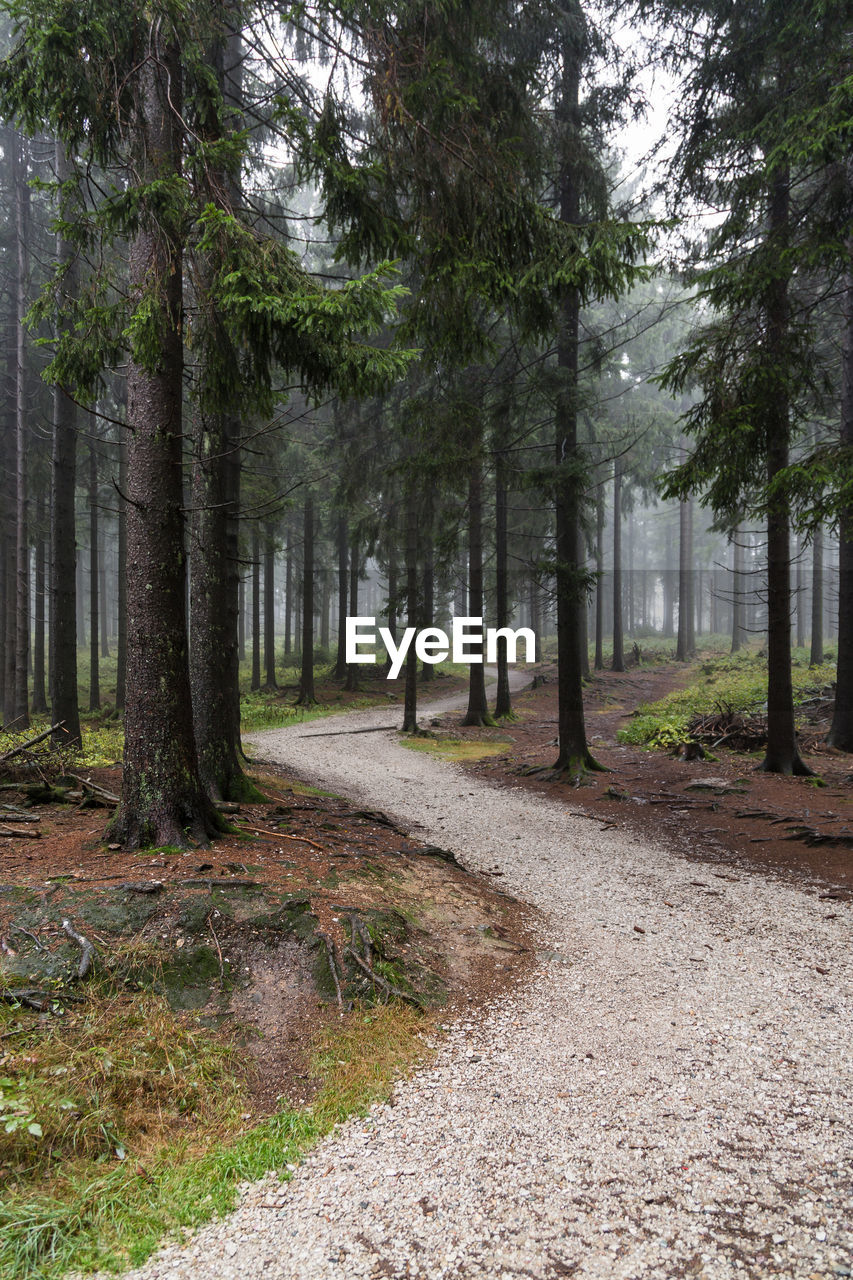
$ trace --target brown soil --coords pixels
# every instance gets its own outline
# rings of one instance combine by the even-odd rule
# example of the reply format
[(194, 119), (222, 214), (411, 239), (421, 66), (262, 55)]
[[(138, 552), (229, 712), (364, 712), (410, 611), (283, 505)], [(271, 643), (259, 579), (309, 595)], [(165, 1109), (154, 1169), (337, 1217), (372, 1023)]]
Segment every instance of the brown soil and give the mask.
[(556, 758), (557, 712), (556, 671), (543, 666), (544, 685), (516, 696), (513, 703), (520, 720), (492, 730), (461, 729), (453, 713), (434, 722), (434, 728), (452, 730), (453, 736), (512, 740), (506, 753), (469, 763), (466, 767), (497, 783), (506, 782), (552, 798), (564, 798), (577, 814), (600, 821), (604, 827), (626, 825), (689, 859), (716, 866), (718, 877), (738, 868), (758, 870), (807, 885), (827, 900), (853, 897), (853, 759), (827, 747), (821, 742), (828, 724), (812, 723), (803, 737), (804, 758), (827, 785), (818, 787), (813, 780), (769, 775), (756, 770), (763, 753), (749, 754), (717, 749), (717, 760), (681, 760), (674, 755), (620, 744), (616, 736), (639, 704), (657, 700), (691, 680), (692, 670), (676, 664), (635, 667), (624, 673), (597, 672), (585, 691), (587, 730), (592, 752), (608, 772), (587, 774), (581, 785), (529, 775), (527, 769), (548, 768)]
[[(157, 954), (158, 964), (171, 970), (197, 952), (213, 959), (205, 981), (191, 973), (167, 993), (215, 1027), (223, 1023), (237, 1028), (253, 1058), (255, 1099), (262, 1112), (273, 1108), (278, 1097), (300, 1104), (313, 1092), (306, 1065), (318, 1026), (339, 1016), (322, 933), (335, 941), (339, 961), (346, 956), (352, 914), (378, 929), (380, 955), (392, 963), (427, 1008), (471, 1007), (521, 979), (533, 957), (530, 928), (532, 913), (483, 878), (464, 871), (399, 829), (381, 813), (353, 809), (344, 799), (315, 793), (268, 767), (257, 779), (269, 801), (245, 805), (230, 819), (238, 830), (207, 847), (179, 853), (129, 853), (104, 846), (107, 811), (52, 805), (31, 808), (40, 839), (6, 839), (0, 847), (0, 939), (6, 964), (18, 963), (28, 940), (16, 927), (25, 926), (54, 957), (75, 960), (75, 950), (61, 930), (66, 915), (96, 945), (103, 963), (112, 955)], [(113, 792), (120, 788), (120, 770), (92, 770), (87, 776)], [(386, 993), (366, 980), (359, 995), (384, 999)]]

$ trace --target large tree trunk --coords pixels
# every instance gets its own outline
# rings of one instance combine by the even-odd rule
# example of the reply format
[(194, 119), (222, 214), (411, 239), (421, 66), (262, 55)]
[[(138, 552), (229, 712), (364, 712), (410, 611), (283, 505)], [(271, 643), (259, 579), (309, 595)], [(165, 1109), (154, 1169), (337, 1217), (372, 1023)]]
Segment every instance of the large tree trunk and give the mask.
[[(202, 396), (196, 420), (193, 468), (193, 511), (190, 608), (191, 618), (191, 678), (195, 732), (202, 780), (211, 798), (233, 800), (257, 798), (258, 793), (245, 776), (241, 766), (239, 666), (239, 578), (240, 424), (235, 403), (209, 407)], [(211, 49), (210, 59), (224, 102), (239, 108), (242, 51), (239, 33), (220, 32)], [(229, 340), (206, 296), (216, 265), (209, 261), (200, 263), (199, 277), (204, 324), (208, 327), (207, 349), (214, 360), (229, 352)], [(224, 165), (210, 172), (209, 198), (227, 213), (232, 212), (239, 194), (238, 177)], [(215, 109), (198, 123), (203, 133), (215, 143), (222, 140), (225, 123)], [(233, 17), (224, 4), (222, 17), (229, 23)], [(208, 370), (199, 371), (203, 385)]]
[[(839, 524), (839, 578), (836, 695), (833, 719), (827, 740), (829, 744), (842, 751), (853, 752), (853, 505), (847, 505), (841, 509)], [(853, 451), (853, 239), (847, 243), (848, 267), (844, 296), (844, 326), (842, 338), (842, 383), (840, 427), (840, 445), (849, 456)]]
[[(193, 729), (186, 632), (186, 570), (183, 523), (182, 458), (182, 247), (177, 220), (153, 216), (144, 209), (130, 248), (130, 293), (133, 303), (153, 316), (158, 334), (156, 352), (132, 353), (128, 368), (128, 668), (124, 766), (121, 805), (112, 825), (113, 836), (130, 848), (149, 845), (185, 846), (189, 837), (203, 841), (217, 829), (217, 818), (200, 779)], [(137, 73), (137, 114), (134, 124), (135, 173), (139, 182), (171, 181), (180, 168), (180, 61), (178, 48), (165, 43), (157, 26), (150, 34), (153, 47)]]
[[(505, 454), (498, 450), (495, 461), (495, 488), (496, 624), (498, 629), (508, 627), (510, 615), (508, 589), (508, 498)], [(510, 691), (507, 640), (500, 636), (497, 648), (497, 685), (494, 717), (498, 719), (512, 716), (511, 696)]]
[(303, 558), (303, 590), (301, 664), (300, 686), (297, 701), (298, 705), (310, 707), (316, 704), (314, 684), (314, 583), (315, 577), (314, 554), (314, 511), (313, 496), (307, 495), (304, 505), (303, 540), (304, 553)]
[[(81, 744), (77, 679), (76, 558), (75, 486), (76, 482), (76, 405), (63, 389), (56, 385), (52, 392), (53, 406), (51, 467), (51, 510), (50, 533), (51, 586), (49, 658), (49, 679), (52, 723), (62, 725), (53, 737), (56, 743)], [(56, 255), (59, 268), (65, 270), (62, 287), (66, 296), (73, 299), (77, 289), (77, 271), (74, 247), (57, 232)], [(70, 175), (70, 168), (63, 146), (57, 143), (55, 157), (57, 180), (66, 184)]]
[(236, 533), (239, 499), (238, 424), (227, 414), (199, 412), (195, 437), (192, 482), (192, 519), (190, 569), (190, 665), (194, 725), (201, 776), (209, 795), (216, 800), (241, 800), (254, 793), (240, 764), (238, 620), (239, 578), (239, 550)]
[[(479, 453), (470, 462), (468, 493), (468, 550), (469, 554), (468, 577), (468, 605), (471, 617), (484, 617), (482, 524), (482, 465)], [(472, 662), (469, 667), (469, 693), (466, 713), (461, 723), (465, 726), (480, 726), (490, 723), (485, 687), (484, 648), (482, 644), (478, 647), (471, 644), (468, 649), (474, 654), (479, 653), (480, 661)]]
[[(562, 377), (555, 410), (556, 495), (555, 519), (558, 675), (558, 755), (554, 768), (575, 776), (597, 766), (587, 746), (582, 692), (583, 666), (580, 642), (579, 611), (585, 607), (585, 586), (580, 551), (580, 517), (583, 485), (578, 444), (578, 370), (580, 297), (576, 288), (567, 288), (562, 297), (557, 345), (557, 363)], [(562, 35), (562, 65), (558, 119), (565, 134), (559, 181), (560, 220), (572, 226), (580, 222), (580, 170), (575, 153), (580, 144), (580, 75), (586, 41), (585, 21), (580, 5), (573, 0), (562, 7), (568, 21)]]
[(89, 674), (90, 680), (89, 712), (101, 710), (99, 661), (100, 649), (99, 637), (100, 619), (99, 596), (99, 536), (98, 477), (96, 442), (93, 433), (89, 440), (88, 494), (89, 514), (89, 602), (90, 624), (89, 630), (90, 652)]
[[(785, 774), (807, 774), (811, 772), (799, 757), (794, 722), (791, 663), (790, 521), (787, 497), (779, 491), (773, 492), (776, 479), (788, 466), (790, 429), (788, 400), (784, 387), (789, 313), (786, 275), (781, 273), (769, 283), (766, 301), (766, 327), (767, 357), (771, 368), (778, 371), (779, 387), (765, 408), (767, 449), (766, 478), (769, 496), (767, 510), (768, 649), (767, 749), (761, 766), (764, 771)], [(778, 169), (771, 185), (769, 207), (769, 236), (778, 246), (780, 259), (788, 239), (790, 199), (789, 175), (786, 169)]]
[(16, 468), (15, 472), (16, 552), (15, 698), (13, 727), (20, 729), (29, 726), (28, 685), (29, 631), (29, 558), (27, 468), (28, 446), (27, 411), (27, 362), (25, 317), (28, 301), (29, 190), (27, 179), (28, 160), (22, 136), (18, 134), (14, 155), (17, 255), (16, 290), (17, 308), (16, 355)]
[(617, 458), (614, 463), (613, 534), (613, 647), (612, 670), (616, 672), (624, 672), (624, 601), (622, 559), (622, 481), (621, 460)]

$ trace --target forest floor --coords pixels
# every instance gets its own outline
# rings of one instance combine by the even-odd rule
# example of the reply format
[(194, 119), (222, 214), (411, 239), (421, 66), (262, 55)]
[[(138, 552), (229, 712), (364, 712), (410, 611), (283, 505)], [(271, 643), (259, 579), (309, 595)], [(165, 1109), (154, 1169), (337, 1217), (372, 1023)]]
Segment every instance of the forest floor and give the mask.
[[(554, 680), (515, 695), (518, 721), (479, 731), (459, 727), (459, 692), (423, 708), (427, 735), (401, 744), (389, 706), (255, 735), (266, 804), (244, 805), (233, 821), (244, 829), (204, 851), (127, 854), (103, 845), (105, 814), (50, 806), (34, 810), (44, 835), (4, 849), (0, 910), (4, 968), (24, 976), (49, 954), (67, 974), (79, 954), (60, 926), (66, 916), (96, 943), (108, 974), (86, 994), (138, 1012), (152, 991), (174, 1004), (176, 1042), (190, 1024), (238, 1045), (244, 1079), (236, 1129), (192, 1110), (167, 1115), (165, 1166), (180, 1143), (202, 1172), (180, 1199), (152, 1155), (153, 1134), (132, 1133), (134, 1166), (109, 1130), (85, 1198), (63, 1200), (53, 1225), (60, 1234), (83, 1217), (82, 1246), (63, 1255), (77, 1266), (142, 1260), (162, 1233), (227, 1210), (234, 1183), (275, 1167), (283, 1175), (246, 1186), (239, 1211), (155, 1256), (140, 1275), (203, 1280), (249, 1274), (277, 1277), (533, 1277), (666, 1275), (828, 1277), (853, 1271), (845, 1094), (850, 1028), (841, 1025), (848, 954), (841, 941), (850, 894), (846, 758), (813, 753), (826, 786), (757, 774), (753, 755), (687, 761), (617, 741), (635, 709), (684, 685), (698, 670), (661, 664), (597, 676), (587, 690), (588, 727), (597, 755), (611, 770), (576, 787), (528, 772), (553, 760), (556, 712)], [(388, 984), (443, 1012), (445, 1031), (423, 1022), (375, 1084), (312, 1122), (329, 1090), (318, 1060), (346, 1077), (357, 1031), (356, 1057), (382, 1056), (363, 1001), (386, 997)], [(16, 1196), (33, 1217), (21, 1134), (4, 1165), (13, 1246), (0, 1259), (2, 1276), (61, 1275), (62, 1251), (49, 1266), (15, 1216)], [(6, 1009), (0, 1067), (13, 1080), (59, 1069), (48, 1053), (50, 1013)], [(210, 1142), (249, 1142), (273, 1110), (306, 1135), (202, 1168)], [(391, 1077), (420, 1059), (428, 1064), (364, 1120), (351, 1121), (296, 1170), (295, 1164), (334, 1121), (385, 1096)], [(172, 1202), (115, 1232), (111, 1202), (100, 1220), (91, 1205), (111, 1177), (124, 1201)], [(139, 1079), (151, 1106), (170, 1110), (155, 1081)], [(353, 1014), (338, 1016), (331, 958)], [(71, 1036), (85, 1015), (70, 1002), (64, 1012)], [(90, 770), (93, 779), (115, 791), (117, 772)], [(63, 1176), (46, 1160), (55, 1205)]]
[[(744, 752), (719, 748), (714, 759), (681, 759), (675, 750), (661, 751), (623, 743), (617, 739), (640, 707), (659, 701), (691, 681), (702, 661), (686, 666), (672, 663), (635, 666), (625, 672), (597, 671), (584, 692), (587, 728), (593, 754), (608, 772), (586, 774), (582, 782), (546, 780), (536, 771), (548, 771), (556, 756), (557, 712), (556, 669), (544, 664), (539, 670), (546, 683), (516, 695), (512, 704), (519, 719), (491, 730), (463, 729), (451, 713), (432, 724), (439, 750), (444, 736), (465, 745), (455, 756), (470, 772), (494, 782), (506, 782), (542, 796), (569, 800), (577, 814), (598, 819), (604, 828), (620, 826), (673, 848), (688, 859), (725, 869), (762, 871), (826, 890), (825, 897), (853, 898), (853, 759), (822, 743), (831, 719), (831, 707), (822, 706), (800, 735), (804, 758), (825, 786), (809, 778), (787, 778), (758, 771), (763, 751)], [(482, 743), (490, 754), (479, 757), (477, 743)]]
[[(378, 804), (423, 838), (453, 849), (468, 868), (494, 879), (531, 908), (537, 955), (522, 985), (477, 1010), (451, 1018), (432, 1060), (396, 1087), (390, 1102), (342, 1125), (294, 1172), (246, 1183), (236, 1212), (159, 1251), (135, 1280), (228, 1280), (251, 1274), (273, 1280), (345, 1280), (407, 1277), (419, 1280), (555, 1280), (568, 1276), (607, 1280), (761, 1277), (820, 1280), (853, 1273), (851, 994), (850, 906), (809, 869), (779, 876), (748, 862), (696, 864), (696, 838), (673, 827), (663, 842), (631, 827), (625, 817), (646, 807), (616, 800), (612, 819), (579, 789), (532, 791), (511, 760), (486, 776), (472, 757), (507, 747), (503, 727), (467, 740), (448, 704), (430, 707), (421, 721), (436, 735), (404, 744), (381, 712), (254, 735), (256, 750), (360, 805)], [(692, 774), (716, 790), (723, 765), (692, 762)], [(637, 769), (632, 751), (605, 782), (620, 788)], [(784, 804), (796, 814), (798, 798), (824, 797), (793, 781)], [(548, 763), (551, 727), (540, 723), (532, 743)], [(680, 785), (664, 772), (666, 791)], [(733, 773), (752, 779), (741, 761)]]

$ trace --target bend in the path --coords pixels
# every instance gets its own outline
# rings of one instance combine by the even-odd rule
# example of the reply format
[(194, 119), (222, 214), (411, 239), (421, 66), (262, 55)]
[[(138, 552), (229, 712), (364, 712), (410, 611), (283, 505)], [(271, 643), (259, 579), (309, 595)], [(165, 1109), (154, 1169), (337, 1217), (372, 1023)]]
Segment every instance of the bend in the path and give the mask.
[[(453, 848), (471, 868), (503, 870), (503, 885), (544, 912), (541, 964), (531, 988), (503, 1000), (483, 1019), (455, 1023), (433, 1066), (397, 1088), (394, 1104), (342, 1127), (283, 1188), (250, 1188), (237, 1214), (200, 1232), (187, 1249), (168, 1249), (141, 1274), (216, 1280), (240, 1275), (285, 1280), (348, 1280), (355, 1276), (467, 1277), (644, 1277), (825, 1276), (847, 1274), (853, 1252), (851, 1180), (850, 908), (762, 878), (704, 870), (631, 835), (574, 814), (570, 804), (488, 784), (426, 754), (406, 751), (390, 733), (330, 736), (330, 721), (254, 736), (261, 751), (313, 780), (417, 824), (425, 839)], [(351, 729), (369, 727), (386, 711), (345, 718)]]

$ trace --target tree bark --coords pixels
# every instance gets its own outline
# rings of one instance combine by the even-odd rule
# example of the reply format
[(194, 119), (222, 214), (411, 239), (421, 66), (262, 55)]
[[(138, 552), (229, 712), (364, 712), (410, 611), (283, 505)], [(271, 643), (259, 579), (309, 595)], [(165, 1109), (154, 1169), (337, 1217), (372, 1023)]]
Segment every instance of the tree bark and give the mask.
[(349, 537), (346, 518), (342, 514), (337, 520), (338, 591), (338, 621), (337, 652), (334, 673), (334, 679), (344, 679), (347, 675), (347, 665), (345, 655), (345, 622), (347, 614)]
[[(157, 317), (157, 350), (132, 351), (128, 367), (128, 667), (124, 765), (121, 804), (112, 825), (113, 836), (130, 848), (148, 845), (186, 846), (189, 837), (204, 841), (219, 825), (200, 778), (193, 728), (186, 631), (186, 566), (183, 531), (182, 450), (182, 251), (180, 219), (165, 212), (152, 213), (143, 206), (139, 224), (130, 247), (130, 295), (134, 305)], [(151, 50), (136, 72), (137, 108), (133, 126), (134, 171), (141, 183), (168, 182), (180, 171), (180, 57), (176, 45), (166, 43), (159, 27), (150, 30)]]
[[(833, 720), (827, 739), (829, 745), (846, 752), (853, 752), (853, 505), (846, 505), (841, 510), (839, 520), (839, 576), (836, 693)], [(844, 294), (844, 324), (842, 336), (842, 374), (840, 428), (840, 445), (849, 457), (853, 452), (853, 239), (847, 243), (848, 265)]]
[[(357, 536), (352, 538), (349, 554), (349, 607), (351, 616), (358, 616), (359, 576), (359, 550)], [(358, 676), (358, 665), (350, 663), (346, 667), (346, 677), (345, 690), (351, 692), (357, 691), (359, 687)]]
[[(484, 617), (482, 521), (482, 462), (478, 452), (470, 463), (468, 489), (468, 606), (471, 611), (469, 617)], [(484, 645), (469, 645), (469, 651), (473, 654), (479, 653), (480, 660), (469, 665), (469, 693), (466, 713), (461, 723), (465, 726), (482, 726), (490, 722), (485, 686)]]
[(297, 704), (308, 707), (315, 705), (317, 701), (314, 686), (314, 582), (315, 578), (314, 555), (314, 511), (313, 496), (307, 495), (304, 503), (303, 538), (304, 555), (303, 562), (301, 673)]
[(89, 630), (90, 654), (89, 670), (90, 682), (89, 712), (101, 710), (99, 661), (100, 649), (99, 635), (100, 623), (99, 594), (99, 522), (97, 453), (95, 438), (90, 434), (89, 444), (88, 491), (89, 517), (89, 602), (90, 625)]
[(622, 552), (622, 476), (621, 461), (618, 457), (614, 463), (613, 534), (613, 647), (612, 670), (616, 672), (624, 672), (624, 634)]
[(678, 623), (676, 660), (683, 662), (691, 660), (695, 655), (694, 603), (693, 594), (693, 542), (692, 503), (688, 500), (680, 502), (679, 515), (679, 548)]
[(595, 549), (596, 561), (595, 626), (595, 641), (594, 670), (599, 671), (604, 669), (603, 652), (604, 560), (605, 496), (602, 482), (597, 486), (596, 499), (596, 545)]
[(17, 316), (16, 343), (16, 459), (15, 482), (16, 540), (16, 603), (14, 724), (6, 723), (6, 728), (22, 729), (29, 726), (28, 687), (29, 627), (29, 561), (27, 464), (28, 448), (27, 405), (27, 359), (25, 317), (27, 309), (29, 218), (28, 156), (22, 135), (17, 134), (14, 158), (17, 257), (16, 286)]
[[(508, 591), (508, 494), (506, 474), (506, 456), (500, 449), (495, 456), (495, 488), (496, 624), (498, 629), (508, 627), (510, 614)], [(509, 676), (507, 639), (499, 636), (497, 648), (497, 685), (494, 715), (495, 719), (512, 717), (512, 711)]]
[[(578, 369), (580, 297), (577, 289), (568, 287), (562, 295), (557, 342), (557, 364), (562, 378), (555, 409), (555, 453), (556, 473), (555, 526), (558, 669), (558, 755), (554, 769), (576, 776), (597, 765), (588, 749), (582, 695), (582, 658), (580, 647), (579, 611), (585, 607), (585, 588), (580, 551), (580, 514), (584, 479), (578, 443)], [(580, 222), (580, 170), (575, 153), (580, 144), (580, 76), (586, 41), (585, 20), (580, 5), (573, 0), (562, 7), (567, 21), (562, 34), (562, 64), (559, 94), (559, 120), (563, 131), (561, 164), (558, 180), (560, 220), (573, 226)]]
[(292, 645), (292, 635), (291, 631), (293, 614), (293, 578), (292, 535), (288, 528), (286, 547), (285, 574), (285, 617), (284, 650), (285, 659), (291, 655)]
[(824, 659), (823, 619), (824, 597), (823, 584), (824, 562), (824, 536), (822, 526), (817, 525), (813, 531), (812, 546), (812, 584), (811, 605), (810, 666), (822, 665)]
[(118, 477), (117, 548), (117, 664), (116, 709), (124, 710), (126, 702), (127, 651), (127, 505), (124, 497), (127, 487), (127, 441), (125, 428), (121, 425), (118, 429), (118, 446), (119, 454)]
[(253, 585), (252, 598), (252, 662), (251, 687), (252, 692), (259, 691), (261, 686), (260, 637), (260, 541), (258, 525), (254, 523), (252, 533), (252, 581)]
[[(803, 775), (811, 772), (800, 758), (794, 724), (791, 660), (790, 524), (787, 498), (775, 485), (778, 476), (788, 466), (790, 427), (787, 395), (781, 384), (764, 408), (766, 419), (766, 479), (768, 490), (767, 519), (768, 649), (767, 749), (761, 768), (767, 772)], [(767, 355), (771, 368), (778, 370), (780, 384), (784, 383), (789, 315), (787, 269), (779, 271), (768, 287), (765, 307)], [(789, 232), (790, 182), (788, 170), (781, 166), (774, 174), (770, 190), (768, 235), (778, 247), (778, 259), (782, 259)]]
[(732, 533), (733, 559), (733, 588), (731, 653), (740, 652), (746, 640), (745, 621), (745, 600), (744, 549), (742, 530), (738, 525)]
[[(76, 406), (62, 387), (54, 386), (52, 394), (51, 506), (50, 532), (51, 588), (49, 651), (49, 678), (52, 722), (61, 726), (54, 735), (54, 742), (78, 745), (82, 742), (79, 715), (77, 676), (76, 525), (75, 514), (76, 460)], [(75, 252), (72, 245), (58, 231), (56, 239), (56, 256), (59, 269), (64, 271), (62, 287), (66, 297), (76, 296), (78, 276)], [(65, 186), (71, 177), (70, 167), (63, 145), (57, 143), (55, 154), (57, 180)], [(61, 209), (63, 216), (68, 217), (68, 193), (63, 192)]]
[(41, 714), (48, 711), (45, 682), (45, 612), (46, 590), (45, 523), (45, 509), (43, 493), (40, 489), (36, 502), (34, 586), (35, 595), (34, 608), (33, 677), (32, 709), (34, 714)]
[(265, 688), (272, 691), (278, 687), (275, 672), (275, 547), (273, 525), (268, 523), (265, 530), (264, 551), (264, 644)]
[[(418, 508), (414, 485), (410, 480), (406, 487), (406, 602), (408, 627), (417, 627), (419, 612), (418, 567), (417, 561), (418, 541)], [(417, 660), (414, 643), (409, 648), (406, 658), (404, 712), (402, 732), (418, 733), (417, 712)]]

